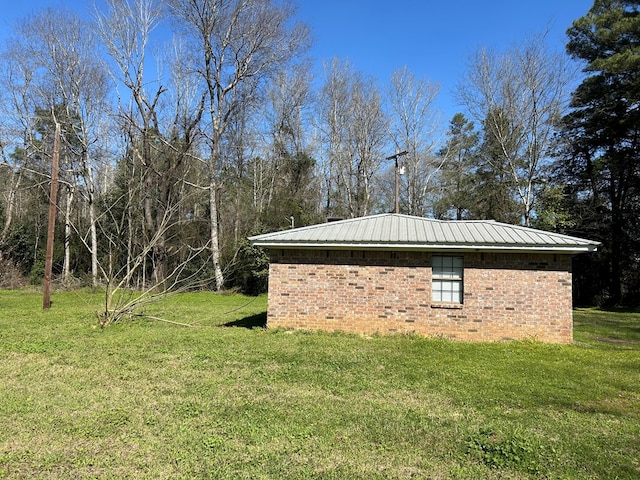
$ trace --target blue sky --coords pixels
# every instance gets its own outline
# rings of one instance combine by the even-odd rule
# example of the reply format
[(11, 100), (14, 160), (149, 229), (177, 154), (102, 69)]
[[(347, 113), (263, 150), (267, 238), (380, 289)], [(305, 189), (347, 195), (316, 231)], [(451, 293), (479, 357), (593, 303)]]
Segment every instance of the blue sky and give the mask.
[(498, 52), (548, 29), (548, 40), (550, 48), (564, 51), (565, 33), (574, 20), (584, 15), (593, 4), (591, 0), (324, 0), (299, 0), (299, 18), (311, 26), (316, 42), (311, 53), (320, 72), (322, 62), (336, 56), (349, 60), (357, 70), (377, 78), (381, 85), (386, 85), (394, 71), (406, 65), (416, 76), (438, 83), (441, 87), (437, 102), (446, 123), (460, 108), (454, 100), (453, 91), (467, 70), (469, 57), (480, 47), (484, 46)]
[[(318, 74), (322, 73), (322, 63), (336, 56), (350, 61), (354, 68), (377, 79), (383, 89), (388, 82), (392, 73), (405, 65), (417, 76), (441, 84), (436, 106), (442, 111), (444, 123), (460, 108), (454, 100), (453, 91), (467, 69), (469, 56), (481, 46), (500, 51), (531, 36), (549, 29), (548, 40), (550, 48), (563, 50), (566, 30), (574, 20), (586, 14), (594, 0), (298, 0), (298, 19), (312, 27), (314, 46), (310, 53)], [(86, 14), (93, 0), (16, 0), (3, 5), (0, 39), (13, 21), (43, 8), (62, 5), (71, 10)]]

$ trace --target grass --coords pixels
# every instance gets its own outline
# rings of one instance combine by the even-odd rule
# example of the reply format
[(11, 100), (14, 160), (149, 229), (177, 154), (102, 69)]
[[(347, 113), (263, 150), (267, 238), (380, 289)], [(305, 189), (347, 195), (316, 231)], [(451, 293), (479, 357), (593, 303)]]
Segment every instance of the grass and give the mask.
[(95, 328), (100, 296), (86, 291), (54, 294), (52, 310), (41, 311), (41, 294), (27, 291), (0, 291), (0, 478), (209, 479), (336, 479), (483, 478), (506, 479), (545, 478), (640, 478), (640, 313), (576, 310), (575, 344), (562, 346), (530, 342), (470, 344), (408, 336), (367, 337), (335, 333), (292, 332), (249, 327), (263, 325), (267, 298), (201, 293), (179, 295), (149, 309), (150, 315), (191, 324), (193, 328), (141, 319), (103, 329)]

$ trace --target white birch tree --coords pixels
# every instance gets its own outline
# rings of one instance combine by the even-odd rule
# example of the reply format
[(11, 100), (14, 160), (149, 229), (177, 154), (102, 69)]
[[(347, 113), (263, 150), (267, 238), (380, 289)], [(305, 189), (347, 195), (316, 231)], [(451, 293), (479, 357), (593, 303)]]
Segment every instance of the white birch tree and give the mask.
[(336, 59), (326, 66), (326, 81), (320, 93), (319, 106), (319, 124), (324, 136), (326, 194), (327, 198), (326, 211), (327, 215), (356, 217), (369, 214), (373, 206), (373, 180), (380, 172), (384, 157), (383, 150), (389, 138), (388, 131), (389, 121), (383, 110), (381, 94), (376, 83), (353, 70), (349, 63)]
[(206, 140), (206, 152), (202, 159), (207, 167), (208, 176), (210, 228), (210, 247), (217, 289), (223, 288), (224, 280), (220, 259), (219, 206), (221, 189), (220, 172), (226, 160), (221, 149), (223, 138), (234, 116), (238, 114), (242, 103), (254, 101), (263, 85), (292, 60), (306, 49), (308, 41), (308, 31), (302, 24), (291, 24), (294, 11), (290, 4), (268, 0), (170, 0), (170, 13), (177, 21), (188, 42), (193, 45), (191, 59), (193, 72), (198, 75), (207, 94), (207, 118), (203, 130)]
[(405, 199), (403, 203), (407, 214), (422, 216), (426, 214), (426, 199), (429, 189), (431, 180), (445, 159), (439, 159), (432, 153), (437, 140), (435, 136), (439, 120), (433, 104), (439, 91), (439, 85), (424, 79), (417, 78), (405, 67), (393, 73), (391, 80), (391, 87), (389, 93), (389, 101), (392, 112), (392, 136), (397, 151), (408, 151), (406, 155), (402, 157), (404, 172), (402, 185)]
[(534, 37), (521, 46), (517, 46), (501, 54), (493, 53), (484, 48), (479, 50), (472, 59), (467, 76), (458, 89), (458, 95), (477, 121), (485, 126), (485, 138), (498, 146), (522, 210), (522, 222), (529, 226), (534, 210), (538, 192), (544, 185), (545, 168), (553, 135), (565, 108), (566, 95), (571, 73), (566, 58), (561, 54), (550, 51), (545, 44), (545, 34)]

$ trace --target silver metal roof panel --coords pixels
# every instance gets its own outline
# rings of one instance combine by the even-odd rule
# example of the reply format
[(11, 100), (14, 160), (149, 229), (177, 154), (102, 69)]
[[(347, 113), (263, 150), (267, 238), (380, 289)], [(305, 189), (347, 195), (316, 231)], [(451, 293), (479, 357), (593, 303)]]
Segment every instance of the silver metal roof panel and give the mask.
[(600, 243), (580, 238), (487, 220), (455, 221), (446, 221), (396, 214), (382, 214), (314, 225), (254, 236), (248, 239), (255, 245), (271, 248), (321, 248), (332, 249), (341, 248), (435, 250), (460, 250), (545, 251), (571, 253), (595, 251)]

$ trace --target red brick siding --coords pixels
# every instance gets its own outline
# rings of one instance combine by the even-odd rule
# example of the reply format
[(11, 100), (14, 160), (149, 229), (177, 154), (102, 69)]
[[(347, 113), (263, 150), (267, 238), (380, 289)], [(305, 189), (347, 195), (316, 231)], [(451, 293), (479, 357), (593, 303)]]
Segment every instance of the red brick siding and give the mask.
[(268, 326), (302, 329), (338, 330), (361, 333), (415, 333), (430, 336), (442, 336), (465, 341), (489, 341), (532, 338), (548, 342), (568, 343), (572, 341), (571, 255), (500, 253), (455, 253), (464, 258), (464, 300), (462, 305), (431, 304), (431, 252), (419, 252), (294, 250), (273, 250), (271, 254), (268, 309)]

